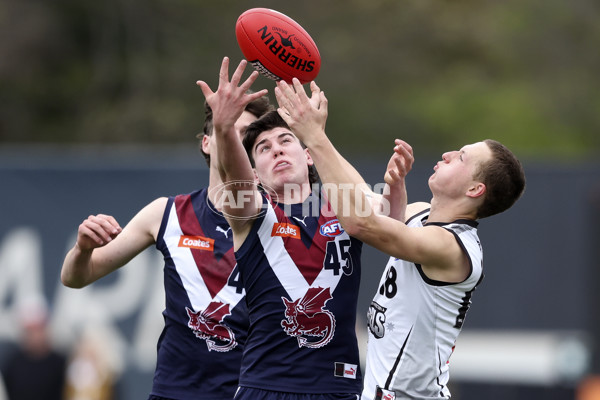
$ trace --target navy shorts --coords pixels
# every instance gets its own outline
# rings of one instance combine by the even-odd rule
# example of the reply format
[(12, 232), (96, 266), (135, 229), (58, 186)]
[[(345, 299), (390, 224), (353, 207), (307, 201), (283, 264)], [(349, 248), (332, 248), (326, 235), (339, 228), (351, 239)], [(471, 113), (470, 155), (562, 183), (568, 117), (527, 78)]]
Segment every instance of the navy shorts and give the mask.
[(166, 398), (153, 395), (150, 395), (148, 399), (149, 400), (172, 400), (174, 399), (170, 399)]
[(295, 393), (272, 391), (247, 387), (239, 387), (233, 400), (359, 400), (359, 394), (351, 393), (337, 393), (315, 394)]

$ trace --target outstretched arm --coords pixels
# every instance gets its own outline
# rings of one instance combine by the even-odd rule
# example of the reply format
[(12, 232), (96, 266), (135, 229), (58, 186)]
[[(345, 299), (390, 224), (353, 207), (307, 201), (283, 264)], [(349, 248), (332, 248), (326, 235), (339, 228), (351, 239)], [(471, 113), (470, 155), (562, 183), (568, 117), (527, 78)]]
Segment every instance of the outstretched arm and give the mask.
[(356, 169), (347, 161), (341, 155), (329, 140), (325, 132), (326, 121), (328, 114), (328, 101), (324, 94), (314, 82), (310, 83), (311, 95), (309, 99), (298, 79), (293, 79), (293, 88), (284, 81), (278, 82), (275, 92), (280, 107), (277, 111), (303, 143), (307, 146), (319, 173), (325, 191), (333, 208), (342, 224), (346, 230), (351, 230), (356, 220), (365, 214), (372, 214), (371, 209), (365, 206), (369, 203), (367, 198), (372, 196), (372, 192)]
[(212, 91), (205, 81), (197, 81), (213, 113), (213, 125), (217, 146), (218, 166), (221, 179), (225, 183), (223, 191), (219, 194), (222, 201), (219, 205), (222, 209), (232, 228), (235, 237), (242, 238), (242, 242), (250, 228), (253, 216), (257, 215), (262, 203), (261, 196), (256, 188), (253, 170), (240, 138), (235, 129), (234, 125), (242, 114), (247, 104), (267, 93), (266, 89), (253, 93), (247, 93), (251, 86), (258, 77), (258, 72), (254, 70), (245, 81), (241, 82), (242, 75), (247, 64), (247, 60), (242, 60), (229, 80), (229, 58), (225, 57), (222, 62), (219, 75), (219, 83), (216, 92)]
[[(366, 203), (364, 186), (364, 181), (357, 171), (337, 152), (325, 133), (325, 123), (327, 115), (327, 99), (314, 82), (311, 83), (312, 97), (308, 97), (299, 81), (294, 80), (293, 87), (283, 82), (279, 82), (275, 92), (280, 106), (278, 112), (294, 132), (307, 146), (324, 184), (328, 184), (333, 193), (328, 196), (344, 229), (351, 235), (389, 255), (429, 266), (445, 267), (448, 263), (448, 249), (458, 247), (452, 234), (438, 227), (408, 228), (403, 221), (399, 221), (392, 218), (374, 213), (368, 213), (361, 215), (359, 207)], [(396, 210), (400, 217), (403, 209), (407, 210), (405, 197), (400, 203), (400, 210)], [(395, 189), (401, 198), (405, 195), (403, 185)], [(412, 155), (408, 156), (404, 153), (405, 149), (403, 145), (400, 150), (412, 165)]]
[(90, 216), (80, 224), (75, 245), (66, 255), (61, 272), (61, 281), (66, 286), (74, 288), (82, 288), (121, 267), (142, 251), (155, 242), (167, 201), (167, 198), (159, 198), (146, 206), (122, 229), (114, 217), (102, 214)]

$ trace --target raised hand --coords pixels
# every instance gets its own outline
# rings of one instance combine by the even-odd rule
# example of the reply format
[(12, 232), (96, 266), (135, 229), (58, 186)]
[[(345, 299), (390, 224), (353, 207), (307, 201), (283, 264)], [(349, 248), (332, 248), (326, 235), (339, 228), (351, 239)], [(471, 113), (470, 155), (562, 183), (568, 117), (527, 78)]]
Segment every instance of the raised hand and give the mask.
[(83, 251), (90, 251), (96, 248), (101, 247), (112, 241), (115, 237), (121, 233), (122, 229), (114, 217), (102, 214), (91, 215), (81, 223), (78, 229), (77, 242), (77, 246)]
[(399, 184), (403, 184), (405, 178), (412, 168), (414, 162), (413, 149), (409, 144), (402, 140), (396, 138), (395, 143), (394, 152), (388, 164), (384, 178), (385, 181), (388, 185), (393, 186)]
[(243, 112), (247, 104), (258, 98), (268, 93), (267, 88), (254, 93), (247, 93), (259, 75), (257, 71), (253, 71), (247, 79), (241, 83), (242, 76), (247, 64), (246, 60), (241, 61), (231, 77), (231, 81), (229, 78), (229, 57), (224, 57), (221, 66), (219, 76), (219, 83), (216, 92), (213, 92), (207, 83), (201, 80), (197, 81), (197, 85), (200, 86), (208, 104), (212, 108), (214, 126), (226, 130), (233, 126)]
[(310, 83), (311, 97), (309, 98), (299, 80), (294, 77), (292, 86), (284, 81), (279, 81), (275, 90), (275, 94), (279, 105), (278, 112), (279, 114), (289, 126), (293, 133), (309, 147), (311, 139), (315, 139), (315, 133), (324, 132), (328, 113), (328, 101), (324, 94), (314, 81)]

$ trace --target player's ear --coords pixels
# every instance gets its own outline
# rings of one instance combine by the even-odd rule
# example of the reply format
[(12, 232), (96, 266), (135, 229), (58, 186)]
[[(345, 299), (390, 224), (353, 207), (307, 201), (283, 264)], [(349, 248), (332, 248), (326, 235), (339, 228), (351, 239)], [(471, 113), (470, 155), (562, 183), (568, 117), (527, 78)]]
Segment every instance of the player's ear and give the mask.
[(260, 184), (260, 180), (258, 176), (255, 168), (253, 168), (254, 180), (256, 185), (259, 185)]
[(467, 191), (466, 195), (467, 197), (476, 198), (480, 197), (485, 194), (487, 189), (485, 184), (484, 183), (475, 181), (469, 188)]
[(210, 154), (210, 136), (209, 136), (205, 134), (202, 137), (202, 144), (201, 142), (202, 151), (207, 154)]
[(310, 166), (314, 165), (314, 161), (313, 161), (309, 151), (306, 147), (306, 149), (304, 149), (307, 160), (307, 164)]

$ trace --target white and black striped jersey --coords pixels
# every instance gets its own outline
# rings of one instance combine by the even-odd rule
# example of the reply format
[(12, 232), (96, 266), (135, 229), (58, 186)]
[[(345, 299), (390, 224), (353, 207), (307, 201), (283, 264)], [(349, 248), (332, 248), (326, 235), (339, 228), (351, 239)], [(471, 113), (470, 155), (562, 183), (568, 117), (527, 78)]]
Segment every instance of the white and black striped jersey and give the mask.
[[(459, 220), (449, 223), (435, 224), (453, 233), (469, 260), (471, 270), (469, 276), (461, 283), (449, 283), (432, 280), (425, 275), (420, 265), (391, 257), (381, 278), (377, 293), (373, 299), (368, 312), (368, 340), (366, 368), (362, 400), (437, 399), (451, 397), (447, 385), (449, 378), (449, 360), (471, 301), (472, 293), (483, 278), (482, 263), (482, 250), (477, 233), (477, 222), (470, 220)], [(406, 224), (410, 227), (421, 227), (426, 225), (429, 209), (410, 219)]]

